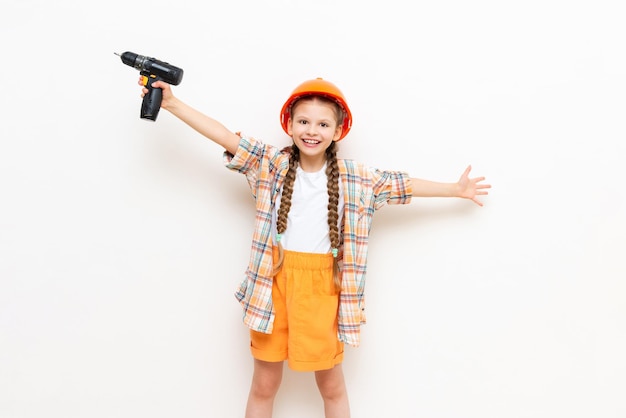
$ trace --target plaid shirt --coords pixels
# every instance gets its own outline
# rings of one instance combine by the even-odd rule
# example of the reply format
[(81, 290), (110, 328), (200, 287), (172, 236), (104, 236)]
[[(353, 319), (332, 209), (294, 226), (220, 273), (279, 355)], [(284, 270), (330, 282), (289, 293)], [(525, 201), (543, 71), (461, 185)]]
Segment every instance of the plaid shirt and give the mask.
[[(411, 183), (407, 173), (394, 171), (382, 171), (370, 168), (350, 160), (339, 159), (340, 182), (345, 202), (344, 223), (342, 234), (342, 281), (338, 317), (338, 340), (355, 347), (359, 345), (360, 325), (365, 323), (364, 304), (364, 293), (369, 233), (374, 212), (386, 204), (405, 204), (411, 201)], [(273, 245), (272, 228), (272, 214), (289, 166), (289, 155), (281, 152), (278, 148), (253, 139), (242, 137), (235, 155), (225, 152), (224, 156), (226, 168), (245, 174), (256, 202), (256, 213), (250, 260), (245, 277), (235, 294), (244, 309), (243, 321), (250, 329), (265, 333), (272, 333), (274, 317), (272, 298)]]

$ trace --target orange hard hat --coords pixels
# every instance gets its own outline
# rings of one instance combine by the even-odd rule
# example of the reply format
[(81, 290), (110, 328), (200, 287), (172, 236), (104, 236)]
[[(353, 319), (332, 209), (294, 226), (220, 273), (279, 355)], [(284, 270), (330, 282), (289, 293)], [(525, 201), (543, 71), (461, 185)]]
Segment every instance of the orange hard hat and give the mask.
[(342, 109), (344, 113), (344, 119), (342, 125), (343, 129), (339, 140), (343, 139), (347, 134), (351, 128), (352, 122), (352, 116), (344, 96), (337, 86), (321, 78), (315, 78), (317, 79), (307, 80), (295, 88), (290, 96), (283, 106), (280, 114), (281, 124), (284, 131), (288, 134), (288, 122), (291, 115), (291, 107), (296, 100), (305, 96), (323, 96), (335, 101)]

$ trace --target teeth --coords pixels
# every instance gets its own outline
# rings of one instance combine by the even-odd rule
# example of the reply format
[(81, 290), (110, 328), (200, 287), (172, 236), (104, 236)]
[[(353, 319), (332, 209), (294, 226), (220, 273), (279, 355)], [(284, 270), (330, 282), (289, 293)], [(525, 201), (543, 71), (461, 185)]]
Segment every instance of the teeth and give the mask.
[(310, 140), (304, 139), (303, 142), (310, 144), (318, 144), (319, 142), (320, 141)]

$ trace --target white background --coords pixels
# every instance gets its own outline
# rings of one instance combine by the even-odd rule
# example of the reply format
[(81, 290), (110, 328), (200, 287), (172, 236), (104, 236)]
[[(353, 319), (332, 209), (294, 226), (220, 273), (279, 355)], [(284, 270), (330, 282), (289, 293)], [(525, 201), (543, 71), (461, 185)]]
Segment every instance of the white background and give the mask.
[[(503, 418), (626, 417), (625, 199), (626, 17), (616, 1), (331, 1), (243, 0), (203, 2), (172, 2), (3, 0), (0, 22), (2, 49), (0, 110), (0, 418), (242, 417), (252, 370), (247, 334), (233, 293), (245, 270), (253, 222), (253, 202), (244, 178), (222, 168), (222, 151), (163, 110), (156, 124), (139, 119), (138, 73), (112, 54), (129, 50), (185, 68), (184, 80), (174, 91), (179, 97), (228, 126), (280, 146), (290, 142), (279, 126), (278, 110), (292, 89), (307, 78), (323, 77), (341, 86), (354, 113), (354, 128), (341, 145), (341, 155), (381, 168), (407, 170), (415, 177), (454, 182), (469, 163), (494, 186), (482, 207), (458, 200), (416, 199), (410, 206), (382, 208), (372, 227), (367, 293), (368, 324), (363, 328), (361, 348), (347, 350), (344, 368), (354, 417)], [(311, 374), (286, 371), (275, 409), (275, 417), (322, 417), (322, 404)]]

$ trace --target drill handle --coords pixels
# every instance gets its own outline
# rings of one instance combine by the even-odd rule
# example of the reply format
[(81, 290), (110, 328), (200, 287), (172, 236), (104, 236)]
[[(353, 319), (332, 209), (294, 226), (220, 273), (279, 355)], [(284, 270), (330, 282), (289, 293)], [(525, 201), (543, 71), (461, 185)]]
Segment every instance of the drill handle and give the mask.
[(148, 93), (143, 98), (141, 109), (140, 117), (147, 120), (156, 121), (162, 102), (162, 89), (151, 86), (155, 82), (161, 80), (159, 77), (147, 74), (142, 74), (144, 86), (148, 89)]

